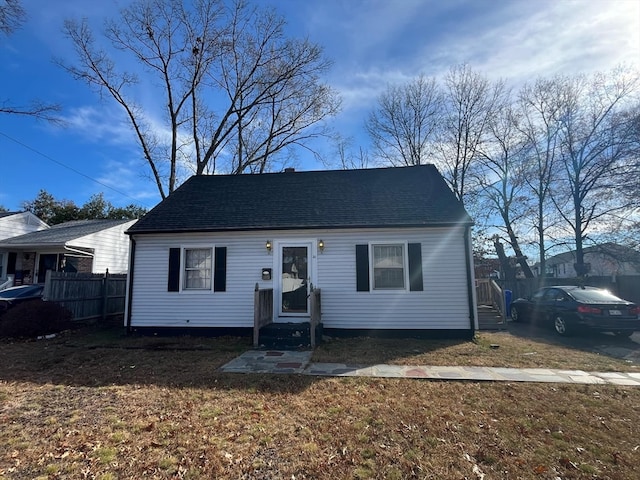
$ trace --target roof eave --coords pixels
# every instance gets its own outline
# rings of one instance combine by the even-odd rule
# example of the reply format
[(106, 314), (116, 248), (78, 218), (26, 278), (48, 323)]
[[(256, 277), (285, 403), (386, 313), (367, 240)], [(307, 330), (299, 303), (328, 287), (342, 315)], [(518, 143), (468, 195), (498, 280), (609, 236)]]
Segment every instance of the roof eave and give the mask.
[(356, 225), (315, 225), (293, 226), (268, 226), (246, 227), (230, 227), (200, 228), (170, 229), (128, 230), (124, 233), (128, 235), (151, 234), (166, 234), (189, 233), (204, 233), (262, 231), (267, 231), (316, 230), (344, 230), (353, 229), (414, 228), (436, 228), (473, 226), (474, 222), (470, 220), (455, 222), (443, 222), (412, 224), (378, 224)]

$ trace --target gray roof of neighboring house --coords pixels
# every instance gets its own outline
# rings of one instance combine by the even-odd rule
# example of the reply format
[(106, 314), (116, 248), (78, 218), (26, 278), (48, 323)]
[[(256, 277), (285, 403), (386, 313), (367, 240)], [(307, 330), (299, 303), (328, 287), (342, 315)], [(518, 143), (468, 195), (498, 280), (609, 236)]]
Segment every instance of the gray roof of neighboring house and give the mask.
[(0, 247), (28, 247), (41, 245), (44, 246), (62, 246), (75, 239), (101, 231), (131, 221), (127, 219), (125, 220), (82, 220), (67, 222), (52, 226), (47, 229), (32, 232), (0, 241)]
[(12, 212), (0, 212), (0, 218), (1, 218), (18, 214), (23, 213), (24, 212), (14, 211)]
[(193, 176), (129, 229), (129, 234), (286, 229), (396, 227), (414, 227), (460, 225), (472, 225), (471, 218), (433, 165), (355, 170), (333, 170), (258, 174)]
[[(599, 254), (621, 262), (627, 262), (640, 264), (640, 252), (637, 251), (629, 247), (609, 242), (583, 248), (583, 254)], [(555, 265), (575, 261), (576, 254), (575, 249), (571, 251), (555, 255), (546, 259), (547, 265)]]

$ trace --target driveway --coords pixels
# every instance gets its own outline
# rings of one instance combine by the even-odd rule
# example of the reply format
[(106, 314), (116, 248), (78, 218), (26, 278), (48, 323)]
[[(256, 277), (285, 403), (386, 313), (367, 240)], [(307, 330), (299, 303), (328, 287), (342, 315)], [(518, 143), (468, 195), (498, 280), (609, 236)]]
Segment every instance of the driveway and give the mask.
[(538, 325), (531, 323), (522, 323), (508, 322), (508, 330), (512, 335), (539, 340), (572, 348), (598, 353), (612, 357), (623, 359), (630, 362), (640, 364), (640, 332), (635, 332), (630, 338), (621, 338), (608, 333), (592, 332), (586, 331), (574, 336), (564, 337), (560, 336), (553, 330), (551, 326)]

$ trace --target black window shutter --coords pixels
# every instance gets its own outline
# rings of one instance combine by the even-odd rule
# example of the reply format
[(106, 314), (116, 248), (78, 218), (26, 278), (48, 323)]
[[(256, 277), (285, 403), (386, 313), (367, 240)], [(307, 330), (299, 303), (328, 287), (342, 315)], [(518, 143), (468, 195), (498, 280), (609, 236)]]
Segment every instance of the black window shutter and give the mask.
[(423, 272), (422, 268), (421, 243), (409, 243), (408, 246), (409, 281), (410, 291), (423, 291)]
[(169, 258), (168, 281), (168, 292), (175, 292), (179, 291), (180, 267), (180, 248), (169, 248)]
[(363, 244), (361, 245), (356, 245), (356, 283), (357, 291), (369, 291), (369, 264), (368, 245)]
[(226, 291), (226, 267), (227, 247), (215, 247), (215, 259), (214, 282), (214, 292), (222, 292)]

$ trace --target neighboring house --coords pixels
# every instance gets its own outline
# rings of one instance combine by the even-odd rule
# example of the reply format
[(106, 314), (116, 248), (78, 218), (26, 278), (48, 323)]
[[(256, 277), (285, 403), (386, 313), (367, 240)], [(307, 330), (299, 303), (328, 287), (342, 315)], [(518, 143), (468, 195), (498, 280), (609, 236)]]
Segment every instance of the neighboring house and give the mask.
[(95, 273), (104, 273), (107, 269), (112, 273), (126, 272), (128, 265), (129, 243), (124, 231), (134, 224), (136, 220), (82, 220), (68, 222), (18, 236), (0, 240), (0, 255), (6, 258), (6, 274), (14, 277), (14, 284), (44, 283), (47, 270)]
[[(0, 240), (17, 236), (31, 232), (50, 228), (46, 223), (30, 212), (0, 212)], [(7, 271), (8, 257), (7, 253), (0, 250), (0, 289), (4, 288), (7, 281)]]
[[(584, 255), (584, 261), (587, 266), (589, 276), (628, 276), (640, 275), (640, 252), (625, 246), (609, 243), (587, 247), (583, 249)], [(576, 276), (574, 265), (576, 261), (575, 250), (550, 257), (546, 260), (547, 276), (557, 278), (571, 278)], [(539, 266), (535, 266), (535, 270), (538, 275)]]
[(321, 313), (325, 332), (365, 333), (372, 330), (441, 331), (469, 337), (477, 327), (470, 231), (473, 222), (433, 165), (380, 169), (273, 173), (256, 175), (193, 176), (128, 230), (132, 242), (129, 292), (126, 324), (130, 329), (159, 331), (180, 328), (252, 329), (254, 314), (254, 288), (273, 289), (273, 322), (290, 323), (309, 321), (309, 288), (321, 288)]

